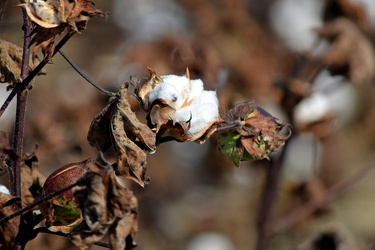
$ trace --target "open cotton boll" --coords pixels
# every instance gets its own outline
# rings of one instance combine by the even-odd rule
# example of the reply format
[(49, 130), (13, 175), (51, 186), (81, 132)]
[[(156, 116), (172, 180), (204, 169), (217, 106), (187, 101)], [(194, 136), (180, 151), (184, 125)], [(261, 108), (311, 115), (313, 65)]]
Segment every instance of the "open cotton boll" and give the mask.
[(165, 83), (156, 87), (150, 92), (149, 97), (149, 103), (153, 102), (157, 99), (162, 99), (170, 106), (176, 109), (180, 107), (183, 103), (183, 99), (181, 93), (176, 89), (175, 85), (169, 84), (170, 83)]
[(166, 84), (169, 84), (173, 85), (180, 94), (183, 99), (187, 99), (190, 93), (190, 79), (189, 79), (185, 76), (167, 75), (163, 75), (165, 76), (161, 76), (161, 77)]
[(176, 111), (171, 117), (175, 122), (182, 122), (180, 121), (186, 122), (190, 120), (190, 127), (187, 132), (191, 134), (197, 133), (204, 129), (214, 120), (219, 117), (218, 104), (218, 100), (215, 91), (203, 91), (200, 95), (195, 98), (190, 105)]

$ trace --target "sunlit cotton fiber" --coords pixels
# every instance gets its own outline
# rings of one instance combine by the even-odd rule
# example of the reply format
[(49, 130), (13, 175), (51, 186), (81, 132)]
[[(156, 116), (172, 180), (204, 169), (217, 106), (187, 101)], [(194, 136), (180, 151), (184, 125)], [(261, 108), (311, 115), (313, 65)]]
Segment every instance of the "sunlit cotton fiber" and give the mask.
[(189, 122), (189, 128), (187, 132), (191, 134), (195, 134), (207, 128), (213, 120), (219, 117), (219, 105), (216, 91), (204, 91), (203, 83), (200, 79), (192, 80), (185, 76), (166, 75), (160, 77), (163, 79), (163, 83), (151, 90), (148, 96), (149, 103), (151, 103), (157, 99), (162, 99), (170, 106), (174, 108), (176, 112), (172, 114), (170, 118), (175, 122)]

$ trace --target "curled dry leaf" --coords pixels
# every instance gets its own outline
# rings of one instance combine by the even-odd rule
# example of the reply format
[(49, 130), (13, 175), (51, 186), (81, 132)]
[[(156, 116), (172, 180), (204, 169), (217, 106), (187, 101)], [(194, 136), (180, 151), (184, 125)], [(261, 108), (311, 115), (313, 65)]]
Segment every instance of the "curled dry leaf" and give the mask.
[(249, 101), (237, 105), (224, 116), (224, 122), (217, 126), (219, 131), (228, 131), (222, 135), (219, 140), (220, 142), (222, 151), (229, 157), (236, 166), (240, 166), (240, 161), (252, 159), (269, 159), (269, 155), (276, 149), (283, 146), (290, 135), (284, 135), (280, 133), (285, 126), (285, 124), (281, 124), (277, 122), (276, 118), (271, 115), (263, 109), (255, 105), (255, 102)]
[(373, 46), (369, 40), (359, 29), (353, 22), (348, 19), (342, 18), (338, 18), (318, 30), (318, 32), (321, 37), (329, 39), (331, 41), (331, 45), (325, 54), (323, 58), (324, 63), (328, 65), (332, 71), (347, 75), (348, 77), (353, 83), (358, 84), (365, 83), (374, 78), (375, 74), (375, 52)]
[(208, 91), (204, 90), (203, 83), (200, 79), (194, 80), (190, 80), (188, 68), (184, 76), (168, 75), (158, 76), (153, 70), (149, 69), (150, 77), (148, 81), (136, 88), (135, 93), (141, 106), (148, 112), (147, 115), (149, 126), (153, 128), (157, 134), (158, 142), (162, 142), (169, 138), (179, 141), (195, 141), (202, 144), (207, 138), (207, 132), (220, 121), (218, 107), (218, 100), (215, 91)]
[[(0, 83), (7, 83), (11, 86), (14, 86), (16, 82), (18, 82), (22, 80), (20, 76), (21, 72), (22, 55), (23, 51), (20, 47), (6, 41), (0, 39)], [(37, 58), (34, 59), (37, 59), (30, 63), (30, 69), (32, 71), (39, 62)], [(38, 73), (41, 74), (46, 74), (46, 70), (43, 70)]]
[(86, 182), (74, 189), (74, 194), (82, 209), (84, 220), (80, 225), (75, 228), (71, 235), (74, 244), (83, 249), (88, 249), (94, 243), (100, 240), (108, 233), (112, 249), (120, 250), (133, 248), (135, 245), (135, 236), (137, 232), (137, 201), (132, 192), (122, 186), (117, 182), (113, 168), (109, 165), (105, 166), (101, 166), (98, 164), (93, 164), (90, 171), (86, 174)]
[[(18, 233), (20, 222), (20, 216), (17, 216), (1, 224), (0, 225), (0, 246), (2, 246), (6, 249), (10, 249), (13, 245), (15, 237)], [(0, 219), (10, 215), (17, 211), (17, 210), (21, 209), (21, 201), (19, 197), (14, 197), (10, 195), (0, 192)]]
[[(57, 232), (68, 233), (83, 220), (81, 209), (79, 203), (75, 201), (73, 194), (73, 190), (69, 189), (40, 205), (40, 209), (46, 220), (46, 226), (50, 231)], [(77, 163), (68, 164), (58, 169), (49, 176), (45, 182), (43, 188), (43, 195), (47, 195), (53, 193), (69, 186), (75, 183), (87, 173), (91, 160), (87, 158), (87, 160)]]
[(32, 42), (36, 44), (33, 51), (33, 59), (35, 58), (36, 52), (40, 49), (42, 49), (43, 54), (49, 58), (52, 56), (54, 47), (53, 43), (57, 36), (58, 36), (66, 29), (79, 32), (86, 28), (87, 23), (90, 18), (96, 16), (100, 16), (102, 17), (108, 14), (96, 8), (93, 2), (88, 0), (26, 0), (26, 2), (19, 5), (25, 9), (30, 19), (38, 25), (33, 32), (34, 36)]
[(21, 184), (22, 202), (23, 206), (26, 206), (32, 203), (41, 196), (42, 192), (43, 185), (47, 177), (39, 171), (38, 161), (37, 157), (33, 154), (26, 157), (21, 167), (21, 174), (22, 180)]
[(126, 83), (120, 87), (116, 97), (111, 98), (106, 106), (94, 119), (90, 127), (88, 135), (88, 140), (91, 146), (96, 147), (98, 151), (104, 152), (112, 146), (117, 154), (117, 162), (113, 165), (116, 172), (122, 177), (131, 179), (143, 186), (148, 179), (146, 176), (146, 152), (153, 152), (156, 150), (155, 143), (155, 133), (146, 125), (140, 122), (132, 110), (128, 101), (127, 96), (128, 84)]

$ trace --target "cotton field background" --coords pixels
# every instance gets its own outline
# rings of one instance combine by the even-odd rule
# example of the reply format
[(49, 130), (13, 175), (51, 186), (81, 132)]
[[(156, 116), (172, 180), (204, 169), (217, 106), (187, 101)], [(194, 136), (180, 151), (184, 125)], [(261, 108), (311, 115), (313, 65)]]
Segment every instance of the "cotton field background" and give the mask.
[[(96, 7), (109, 12), (108, 18), (93, 18), (84, 32), (74, 36), (62, 50), (88, 75), (105, 89), (116, 92), (120, 85), (135, 76), (139, 81), (149, 76), (148, 66), (160, 75), (183, 75), (188, 67), (191, 79), (201, 79), (207, 91), (217, 90), (220, 114), (224, 114), (236, 104), (251, 100), (281, 121), (292, 125), (292, 135), (285, 150), (279, 149), (271, 155), (271, 160), (244, 161), (238, 169), (219, 149), (218, 140), (211, 138), (201, 145), (193, 142), (169, 142), (158, 146), (156, 153), (148, 156), (148, 175), (152, 181), (143, 188), (132, 182), (125, 182), (138, 199), (138, 250), (226, 250), (259, 249), (259, 232), (264, 229), (269, 233), (267, 249), (296, 249), (300, 250), (337, 249), (373, 249), (375, 245), (375, 172), (375, 77), (375, 1), (371, 0), (229, 0), (209, 1), (187, 0), (95, 0)], [(58, 53), (46, 67), (47, 75), (37, 77), (29, 96), (26, 121), (25, 152), (36, 152), (43, 173), (47, 175), (65, 164), (96, 157), (96, 152), (87, 142), (87, 134), (93, 117), (106, 106), (108, 99), (79, 76)], [(22, 47), (22, 14), (15, 1), (9, 1), (0, 29), (0, 38)], [(266, 229), (261, 225), (264, 191), (270, 169), (282, 157), (282, 173), (277, 183), (277, 190)], [(76, 249), (68, 240), (62, 237), (40, 234), (25, 249)], [(12, 134), (15, 105), (15, 99), (0, 120), (0, 130)], [(144, 112), (137, 106), (136, 98), (129, 98), (140, 120), (145, 119)], [(6, 83), (0, 86), (0, 103), (7, 98)], [(0, 184), (8, 185), (7, 175), (2, 175)]]

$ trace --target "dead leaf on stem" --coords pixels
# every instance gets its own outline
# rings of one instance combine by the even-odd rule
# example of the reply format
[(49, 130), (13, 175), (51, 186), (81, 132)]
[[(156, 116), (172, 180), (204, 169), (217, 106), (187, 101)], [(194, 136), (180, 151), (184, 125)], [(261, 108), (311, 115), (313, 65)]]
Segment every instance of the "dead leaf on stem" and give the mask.
[(323, 57), (324, 63), (328, 65), (332, 71), (347, 75), (348, 77), (353, 83), (358, 84), (365, 83), (374, 78), (375, 74), (375, 52), (373, 46), (369, 40), (351, 20), (343, 18), (338, 18), (319, 29), (318, 30), (318, 34), (322, 37), (329, 39), (331, 41), (331, 45)]
[(94, 119), (90, 127), (88, 135), (88, 140), (91, 146), (96, 147), (97, 151), (106, 152), (112, 145), (117, 154), (117, 161), (113, 166), (117, 174), (124, 178), (128, 178), (133, 180), (142, 186), (149, 180), (146, 176), (146, 152), (153, 152), (156, 150), (155, 143), (155, 133), (146, 125), (140, 122), (132, 110), (128, 101), (127, 96), (128, 84), (126, 83), (120, 87), (116, 97), (111, 98), (106, 106)]
[(78, 226), (74, 230), (71, 234), (73, 243), (82, 249), (88, 249), (94, 243), (101, 240), (108, 232), (111, 248), (116, 250), (131, 249), (136, 245), (135, 240), (135, 236), (137, 232), (137, 200), (132, 192), (122, 186), (117, 182), (113, 168), (109, 165), (105, 166), (101, 166), (98, 164), (93, 164), (90, 171), (86, 174), (87, 182), (79, 186), (74, 189), (74, 194), (82, 209), (84, 221)]
[[(13, 44), (6, 41), (0, 39), (0, 83), (7, 83), (11, 86), (14, 86), (16, 82), (21, 81), (21, 68), (23, 49)], [(33, 62), (30, 62), (30, 66), (29, 70), (33, 70), (39, 61), (36, 57)], [(46, 74), (46, 71), (44, 69), (38, 73), (41, 74)]]
[(22, 200), (23, 206), (27, 206), (33, 202), (41, 196), (42, 190), (43, 185), (47, 177), (39, 171), (39, 165), (37, 157), (33, 153), (25, 159), (21, 167), (21, 174), (22, 180), (21, 184), (22, 196)]
[[(5, 247), (7, 249), (11, 249), (14, 242), (14, 240), (18, 233), (20, 221), (20, 216), (17, 216), (1, 224), (0, 225), (0, 245)], [(15, 197), (0, 192), (0, 219), (10, 215), (22, 208), (21, 207), (21, 201), (19, 197)]]
[(33, 50), (33, 59), (34, 59), (38, 50), (42, 48), (42, 53), (50, 59), (52, 57), (54, 48), (54, 40), (66, 29), (79, 32), (85, 29), (89, 19), (95, 16), (105, 17), (108, 14), (96, 8), (93, 2), (88, 0), (26, 0), (26, 3), (18, 5), (26, 9), (27, 14), (31, 20), (38, 25), (32, 32), (33, 37), (32, 42), (36, 44)]

